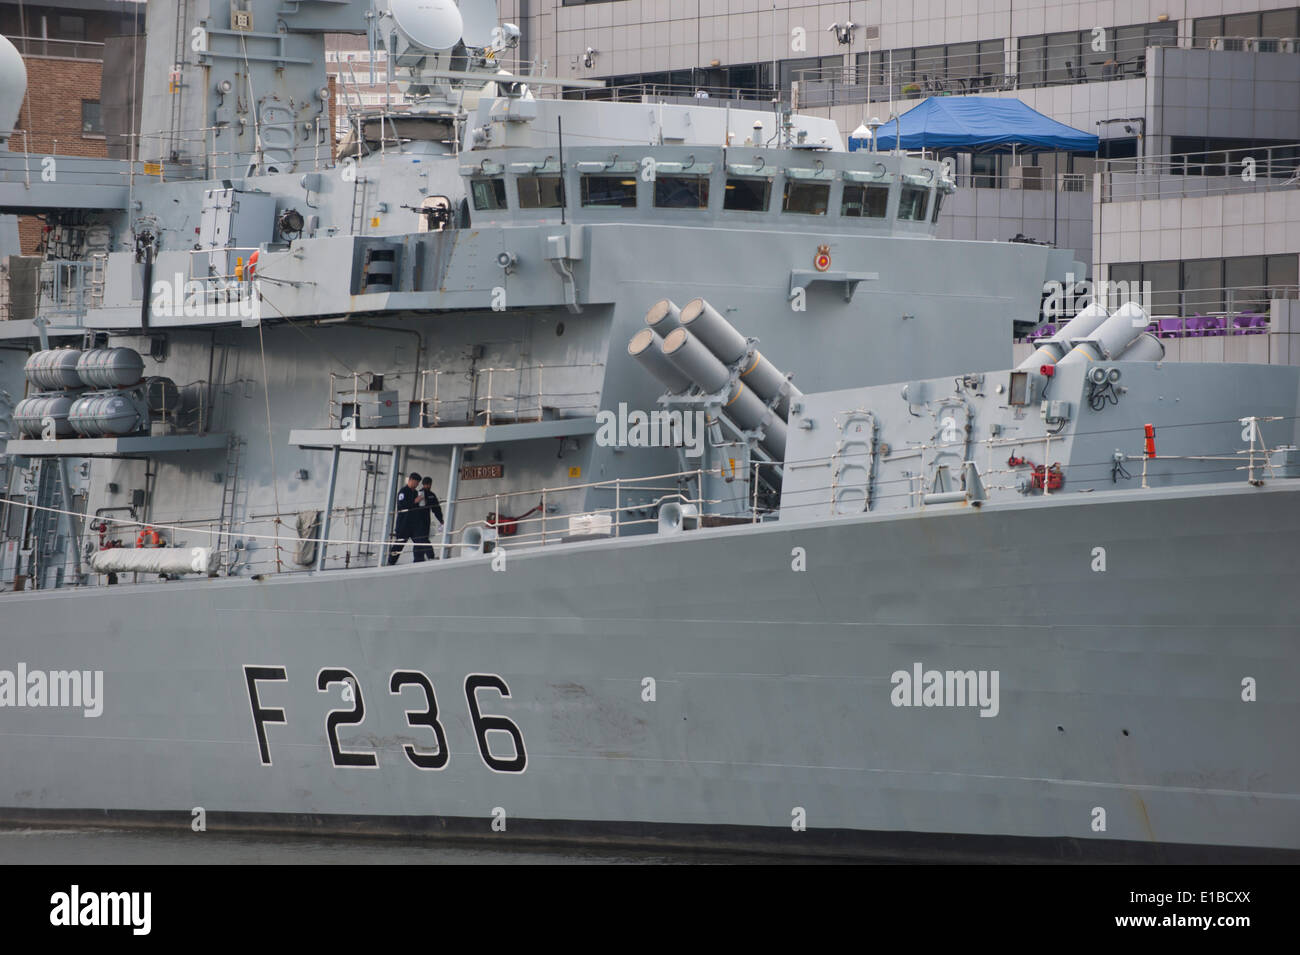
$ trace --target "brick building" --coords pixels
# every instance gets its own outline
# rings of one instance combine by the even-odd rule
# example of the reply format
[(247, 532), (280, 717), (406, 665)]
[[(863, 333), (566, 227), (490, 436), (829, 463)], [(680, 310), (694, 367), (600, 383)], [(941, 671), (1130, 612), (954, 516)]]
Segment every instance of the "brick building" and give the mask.
[[(28, 77), (27, 93), (20, 111), (10, 148), (34, 153), (96, 157), (108, 156), (100, 97), (105, 41), (112, 37), (144, 32), (144, 3), (131, 0), (64, 0), (48, 4), (19, 4), (14, 0), (0, 0), (0, 30), (23, 55)], [(43, 224), (37, 217), (23, 216), (17, 221), (22, 254), (33, 254), (39, 247)]]

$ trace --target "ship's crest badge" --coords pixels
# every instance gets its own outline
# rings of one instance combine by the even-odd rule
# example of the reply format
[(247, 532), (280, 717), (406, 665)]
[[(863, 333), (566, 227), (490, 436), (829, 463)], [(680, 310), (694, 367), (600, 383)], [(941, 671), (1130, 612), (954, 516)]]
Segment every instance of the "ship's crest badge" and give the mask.
[(829, 245), (823, 244), (818, 246), (817, 254), (814, 258), (814, 266), (818, 272), (825, 272), (830, 268), (831, 260)]

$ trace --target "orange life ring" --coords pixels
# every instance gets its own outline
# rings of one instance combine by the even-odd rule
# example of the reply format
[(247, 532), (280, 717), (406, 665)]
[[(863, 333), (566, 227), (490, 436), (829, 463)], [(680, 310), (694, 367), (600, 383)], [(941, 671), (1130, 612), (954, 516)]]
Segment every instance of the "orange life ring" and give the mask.
[(136, 548), (147, 547), (158, 547), (162, 546), (161, 534), (151, 527), (146, 526), (137, 536), (136, 543)]
[(254, 250), (251, 254), (248, 260), (246, 275), (249, 280), (252, 279), (256, 270), (260, 250)]

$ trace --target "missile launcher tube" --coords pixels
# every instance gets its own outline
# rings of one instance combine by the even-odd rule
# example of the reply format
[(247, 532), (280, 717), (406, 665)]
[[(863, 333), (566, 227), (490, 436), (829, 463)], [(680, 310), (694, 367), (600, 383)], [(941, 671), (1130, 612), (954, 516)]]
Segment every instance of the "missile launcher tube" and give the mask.
[(680, 394), (688, 390), (692, 384), (691, 380), (673, 365), (663, 352), (661, 339), (652, 328), (647, 327), (640, 330), (634, 335), (628, 345), (628, 353), (642, 365), (647, 371), (664, 385), (670, 394)]
[(681, 311), (680, 319), (681, 327), (689, 330), (725, 365), (733, 364), (745, 356), (749, 349), (748, 342), (724, 317), (705, 301), (697, 298), (688, 303)]
[(727, 367), (715, 354), (690, 332), (684, 326), (673, 331), (663, 340), (662, 351), (673, 366), (707, 393), (719, 392), (731, 378)]
[(1037, 350), (1017, 366), (1017, 370), (1037, 370), (1044, 365), (1053, 365), (1063, 357), (1071, 347), (1071, 343), (1086, 338), (1108, 319), (1109, 315), (1105, 307), (1097, 303), (1092, 303), (1080, 312), (1053, 335), (1037, 343)]
[(664, 337), (680, 325), (680, 309), (671, 300), (663, 299), (653, 305), (645, 316), (645, 324), (660, 337)]
[(1096, 361), (1116, 359), (1140, 335), (1145, 331), (1148, 323), (1147, 314), (1137, 304), (1129, 302), (1122, 306), (1068, 354), (1056, 363), (1061, 367)]

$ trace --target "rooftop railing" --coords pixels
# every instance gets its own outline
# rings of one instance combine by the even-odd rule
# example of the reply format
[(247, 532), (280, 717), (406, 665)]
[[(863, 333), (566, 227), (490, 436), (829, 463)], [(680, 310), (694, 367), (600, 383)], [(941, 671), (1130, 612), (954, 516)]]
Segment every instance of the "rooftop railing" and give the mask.
[[(1300, 287), (1291, 283), (1266, 285), (1150, 292), (1148, 301), (1142, 303), (1152, 317), (1146, 330), (1162, 338), (1184, 338), (1217, 337), (1248, 334), (1267, 334), (1270, 329), (1269, 319), (1272, 300), (1300, 300)], [(1032, 342), (1052, 336), (1069, 321), (1071, 314), (1067, 313), (1065, 317), (1042, 323), (1018, 341)], [(1108, 308), (1115, 309), (1127, 295), (1111, 296)], [(1082, 298), (1075, 305), (1075, 313), (1091, 300)]]
[(595, 90), (571, 91), (565, 95), (575, 98), (635, 101), (660, 98), (687, 99), (701, 92), (714, 101), (788, 100), (797, 108), (816, 108), (948, 95), (979, 94), (1094, 82), (1139, 79), (1146, 76), (1146, 50), (1153, 47), (1257, 52), (1284, 55), (1300, 53), (1299, 38), (1149, 36), (1145, 38), (1117, 37), (1108, 29), (1108, 50), (1097, 52), (1082, 40), (1049, 38), (1041, 47), (1017, 46), (1010, 62), (1004, 50), (917, 56), (909, 50), (889, 50), (855, 54), (845, 65), (796, 69), (783, 79), (783, 86), (692, 85), (645, 82), (622, 83)]
[(1188, 198), (1300, 188), (1300, 144), (1283, 145), (1149, 156), (1134, 158), (1099, 160), (1100, 202), (1111, 202), (1174, 198)]
[(104, 42), (18, 36), (8, 36), (21, 55), (90, 60), (103, 60)]

